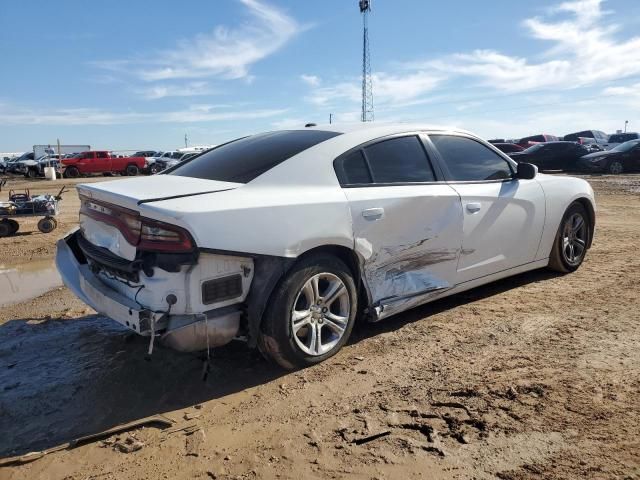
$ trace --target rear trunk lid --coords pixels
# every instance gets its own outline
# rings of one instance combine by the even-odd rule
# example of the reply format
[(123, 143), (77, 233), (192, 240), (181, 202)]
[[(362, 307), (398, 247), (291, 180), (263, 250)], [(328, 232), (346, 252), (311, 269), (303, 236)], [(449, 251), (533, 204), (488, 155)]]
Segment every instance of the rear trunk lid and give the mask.
[(169, 175), (155, 175), (146, 177), (141, 177), (90, 184), (82, 184), (77, 186), (78, 193), (87, 197), (135, 210), (140, 210), (139, 206), (145, 203), (189, 196), (194, 196), (237, 188), (243, 184)]
[[(165, 200), (194, 196), (235, 189), (243, 184), (168, 175), (155, 175), (147, 177), (141, 177), (91, 184), (82, 184), (77, 186), (78, 193), (82, 197), (106, 203), (137, 212), (145, 217), (145, 204)], [(136, 247), (127, 241), (120, 230), (114, 226), (81, 213), (80, 218), (80, 226), (84, 237), (93, 245), (107, 249), (112, 253), (122, 258), (133, 260), (136, 256)]]

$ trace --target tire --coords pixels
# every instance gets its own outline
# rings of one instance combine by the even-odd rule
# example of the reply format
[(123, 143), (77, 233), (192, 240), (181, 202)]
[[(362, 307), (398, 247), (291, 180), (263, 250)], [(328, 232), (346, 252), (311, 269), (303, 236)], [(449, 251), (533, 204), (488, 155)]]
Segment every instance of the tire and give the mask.
[[(322, 362), (337, 353), (347, 341), (353, 328), (358, 308), (357, 292), (352, 273), (342, 261), (331, 255), (320, 254), (307, 257), (294, 265), (274, 290), (264, 315), (258, 340), (258, 347), (264, 356), (286, 369), (304, 368)], [(333, 290), (335, 294), (328, 304), (322, 296)], [(298, 312), (298, 320), (294, 320), (294, 312)], [(316, 290), (312, 285), (318, 280)]]
[(5, 221), (8, 223), (11, 229), (11, 231), (9, 235), (13, 235), (18, 232), (19, 228), (19, 223), (16, 221), (12, 219), (6, 219)]
[(69, 178), (77, 178), (80, 176), (80, 172), (77, 167), (72, 166), (65, 169), (64, 173), (64, 177)]
[(11, 224), (6, 220), (1, 220), (0, 223), (0, 237), (7, 237), (11, 235), (12, 235), (13, 231)]
[(159, 166), (155, 164), (154, 164), (150, 166), (149, 171), (151, 175), (153, 175), (159, 173), (161, 170)]
[(623, 173), (624, 172), (624, 168), (623, 163), (619, 160), (612, 160), (607, 167), (607, 172), (611, 174), (618, 175)]
[(138, 167), (135, 165), (131, 164), (126, 167), (126, 175), (130, 176), (134, 176), (138, 175), (139, 171)]
[(565, 213), (558, 229), (551, 252), (549, 264), (550, 269), (558, 272), (567, 273), (577, 270), (583, 262), (591, 239), (592, 231), (587, 212), (585, 208), (578, 202), (571, 204)]
[(38, 176), (38, 172), (34, 170), (30, 169), (25, 173), (25, 175), (26, 177), (32, 179), (36, 178)]
[(54, 218), (46, 217), (39, 220), (37, 226), (39, 231), (45, 234), (49, 233), (54, 230), (57, 226), (57, 220), (56, 222)]

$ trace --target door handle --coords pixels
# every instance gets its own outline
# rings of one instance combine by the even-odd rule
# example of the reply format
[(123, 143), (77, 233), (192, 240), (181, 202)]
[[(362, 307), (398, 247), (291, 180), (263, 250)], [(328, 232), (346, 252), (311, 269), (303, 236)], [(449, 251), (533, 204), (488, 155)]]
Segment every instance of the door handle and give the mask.
[(469, 213), (476, 213), (481, 210), (481, 204), (476, 202), (472, 203), (468, 203), (466, 204), (466, 208)]
[(384, 209), (382, 208), (370, 208), (362, 211), (362, 215), (365, 219), (370, 220), (375, 220), (382, 219), (384, 216)]

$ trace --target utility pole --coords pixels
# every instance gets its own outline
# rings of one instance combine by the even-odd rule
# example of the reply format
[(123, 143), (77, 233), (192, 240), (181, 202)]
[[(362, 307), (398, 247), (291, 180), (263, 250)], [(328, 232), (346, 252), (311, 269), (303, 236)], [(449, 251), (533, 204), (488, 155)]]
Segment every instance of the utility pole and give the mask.
[(625, 120), (624, 134), (625, 133), (627, 132), (627, 129), (629, 121), (627, 120)]
[(329, 124), (332, 124), (332, 119), (333, 115), (331, 112), (329, 115)]
[(374, 120), (372, 81), (370, 59), (370, 51), (368, 35), (368, 17), (371, 10), (371, 0), (359, 0), (359, 6), (363, 21), (363, 41), (362, 64), (362, 101), (361, 122), (370, 122)]
[(184, 138), (185, 148), (189, 147), (188, 146), (188, 138), (187, 133), (185, 133)]

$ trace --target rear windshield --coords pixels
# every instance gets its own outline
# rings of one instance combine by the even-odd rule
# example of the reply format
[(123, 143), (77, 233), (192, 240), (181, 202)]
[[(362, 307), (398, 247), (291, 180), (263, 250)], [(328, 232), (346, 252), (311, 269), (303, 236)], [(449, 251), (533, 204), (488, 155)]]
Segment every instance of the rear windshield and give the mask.
[(189, 177), (239, 183), (247, 183), (279, 164), (305, 150), (340, 134), (335, 132), (311, 130), (294, 130), (292, 131), (279, 131), (260, 134), (239, 139), (222, 145), (189, 160), (168, 171), (168, 174)]

